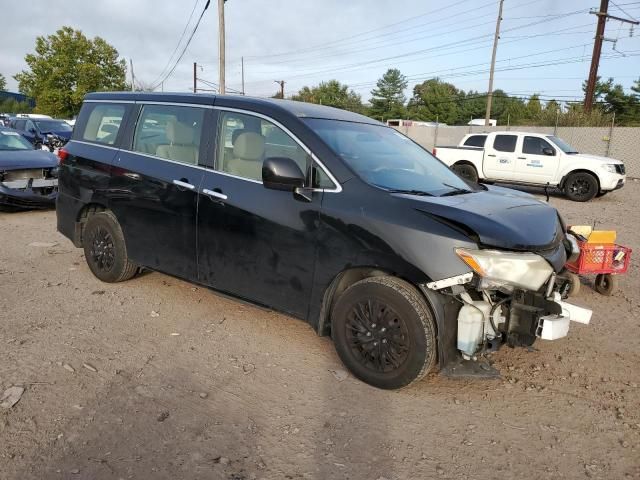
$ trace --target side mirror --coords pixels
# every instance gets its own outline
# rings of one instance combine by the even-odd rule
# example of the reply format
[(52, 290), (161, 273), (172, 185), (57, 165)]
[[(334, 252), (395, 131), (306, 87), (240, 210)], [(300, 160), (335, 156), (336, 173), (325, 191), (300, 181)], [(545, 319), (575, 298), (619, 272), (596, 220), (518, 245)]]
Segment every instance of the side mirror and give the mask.
[(305, 175), (295, 161), (286, 157), (269, 157), (264, 160), (262, 170), (263, 187), (276, 190), (289, 191), (293, 192), (298, 188), (304, 187)]
[(553, 148), (549, 147), (544, 147), (542, 150), (543, 154), (547, 156), (553, 156), (555, 155), (555, 151)]

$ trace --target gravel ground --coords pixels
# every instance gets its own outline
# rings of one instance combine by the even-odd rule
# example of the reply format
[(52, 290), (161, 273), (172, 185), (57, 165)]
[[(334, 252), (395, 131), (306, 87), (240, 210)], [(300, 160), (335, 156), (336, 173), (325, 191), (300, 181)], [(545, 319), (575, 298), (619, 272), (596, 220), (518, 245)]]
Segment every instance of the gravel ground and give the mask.
[(608, 298), (593, 292), (589, 277), (574, 302), (594, 309), (591, 326), (574, 324), (567, 339), (537, 343), (532, 351), (504, 349), (492, 356), (504, 376), (498, 380), (453, 380), (434, 375), (405, 390), (389, 392), (367, 386), (345, 373), (329, 338), (320, 338), (302, 321), (235, 301), (163, 274), (149, 273), (119, 285), (102, 284), (90, 274), (80, 251), (55, 231), (55, 211), (0, 214), (0, 394), (13, 385), (25, 387), (20, 401), (9, 409), (0, 408), (0, 479), (297, 479), (389, 479), (437, 478), (474, 479), (501, 478), (640, 478), (639, 300), (640, 282), (640, 183), (631, 181), (624, 189), (586, 204), (571, 203), (559, 197), (550, 198), (569, 223), (585, 223), (618, 230), (618, 240), (637, 251), (630, 273), (620, 278), (620, 290)]

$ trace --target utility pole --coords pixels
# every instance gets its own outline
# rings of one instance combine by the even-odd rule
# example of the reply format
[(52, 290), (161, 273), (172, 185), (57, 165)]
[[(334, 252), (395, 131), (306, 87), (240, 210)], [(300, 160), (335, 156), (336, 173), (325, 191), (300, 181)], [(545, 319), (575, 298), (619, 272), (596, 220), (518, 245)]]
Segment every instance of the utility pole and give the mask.
[(279, 80), (274, 80), (274, 82), (280, 85), (280, 98), (283, 99), (284, 99), (284, 86), (286, 82), (283, 80), (277, 81)]
[(225, 93), (225, 33), (224, 10), (224, 6), (225, 0), (218, 0), (219, 31), (219, 93), (223, 96)]
[(606, 21), (610, 18), (622, 22), (636, 25), (640, 22), (610, 15), (608, 13), (609, 0), (601, 0), (599, 11), (590, 13), (598, 16), (598, 20), (591, 63), (584, 102), (584, 110), (589, 113), (593, 106), (598, 71), (603, 41), (606, 40), (604, 36)]
[(498, 39), (499, 41), (500, 27), (502, 16), (503, 6), (504, 0), (500, 0), (499, 6), (499, 10), (496, 25), (494, 40), (491, 63), (489, 83), (488, 90), (486, 111), (485, 118), (485, 126), (489, 126), (490, 122), (492, 102), (493, 92), (493, 85), (494, 73), (497, 49)]
[(193, 93), (196, 93), (197, 91), (197, 64), (195, 61), (193, 64)]
[(133, 66), (133, 60), (131, 59), (130, 58), (131, 77), (131, 91), (135, 91), (135, 78)]
[(244, 58), (242, 55), (241, 60), (241, 71), (242, 83), (242, 87), (241, 92), (242, 90), (242, 95), (245, 95), (245, 89), (244, 70)]

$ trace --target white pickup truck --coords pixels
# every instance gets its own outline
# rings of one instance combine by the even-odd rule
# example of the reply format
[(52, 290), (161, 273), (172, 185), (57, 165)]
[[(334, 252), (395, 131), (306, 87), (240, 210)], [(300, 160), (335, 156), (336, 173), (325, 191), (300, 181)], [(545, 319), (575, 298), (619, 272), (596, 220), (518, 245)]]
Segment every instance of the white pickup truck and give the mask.
[(495, 182), (537, 186), (551, 186), (560, 188), (570, 200), (585, 201), (623, 187), (625, 180), (625, 167), (623, 162), (611, 158), (579, 153), (565, 142), (556, 136), (536, 133), (504, 131), (479, 134), (469, 134), (464, 137), (458, 146), (450, 147), (435, 146), (433, 153), (461, 176), (473, 182)]

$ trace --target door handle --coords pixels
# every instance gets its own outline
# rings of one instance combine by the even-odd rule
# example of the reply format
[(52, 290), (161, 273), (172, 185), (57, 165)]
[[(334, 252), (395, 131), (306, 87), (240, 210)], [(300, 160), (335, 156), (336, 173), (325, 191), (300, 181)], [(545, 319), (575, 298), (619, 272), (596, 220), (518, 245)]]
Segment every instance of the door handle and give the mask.
[(517, 158), (522, 160), (526, 160), (526, 157), (517, 157)]
[(496, 157), (496, 155), (494, 154), (487, 154), (488, 157)]
[(202, 189), (202, 193), (208, 196), (216, 198), (216, 199), (227, 200), (227, 195), (217, 191), (206, 189)]
[(187, 182), (180, 180), (175, 180), (175, 179), (171, 182), (175, 185), (179, 187), (191, 190), (195, 190), (195, 186)]

